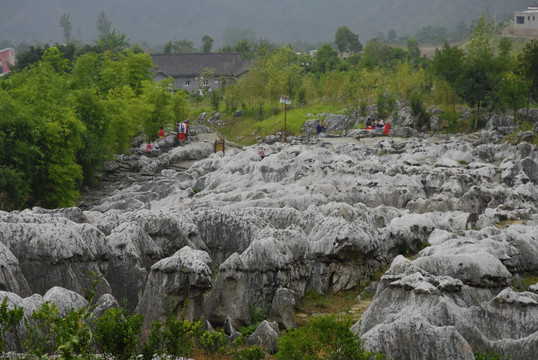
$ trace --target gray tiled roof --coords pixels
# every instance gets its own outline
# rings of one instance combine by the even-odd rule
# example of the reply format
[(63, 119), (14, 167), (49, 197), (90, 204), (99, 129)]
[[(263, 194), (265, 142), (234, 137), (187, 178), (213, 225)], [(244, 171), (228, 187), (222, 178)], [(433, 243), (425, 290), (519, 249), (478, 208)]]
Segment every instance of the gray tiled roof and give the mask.
[(199, 75), (204, 72), (212, 69), (214, 76), (232, 76), (237, 77), (247, 71), (250, 62), (242, 58), (239, 53), (192, 53), (190, 54), (152, 54), (151, 57), (155, 67), (154, 71), (163, 73), (168, 76), (186, 76)]

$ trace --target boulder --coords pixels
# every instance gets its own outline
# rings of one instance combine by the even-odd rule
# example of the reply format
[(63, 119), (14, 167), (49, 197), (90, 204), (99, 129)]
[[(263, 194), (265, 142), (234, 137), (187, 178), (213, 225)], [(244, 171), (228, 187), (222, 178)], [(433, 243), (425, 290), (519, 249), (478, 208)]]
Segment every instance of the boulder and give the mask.
[(276, 291), (271, 307), (269, 314), (269, 318), (276, 322), (281, 329), (288, 329), (296, 327), (295, 311), (296, 305), (295, 293), (293, 290), (281, 288)]
[(279, 335), (278, 326), (276, 323), (269, 323), (266, 319), (259, 324), (254, 333), (249, 336), (245, 341), (245, 345), (252, 346), (256, 345), (265, 351), (269, 353), (275, 353), (277, 350), (277, 344)]
[(202, 315), (203, 295), (212, 287), (211, 271), (209, 265), (211, 259), (205, 251), (195, 250), (186, 246), (179, 250), (172, 256), (156, 262), (151, 268), (142, 297), (136, 309), (138, 313), (144, 314), (143, 328), (149, 329), (153, 321), (159, 319), (163, 321), (171, 310), (175, 313), (179, 313), (188, 299), (184, 314), (185, 318), (192, 321), (200, 319)]

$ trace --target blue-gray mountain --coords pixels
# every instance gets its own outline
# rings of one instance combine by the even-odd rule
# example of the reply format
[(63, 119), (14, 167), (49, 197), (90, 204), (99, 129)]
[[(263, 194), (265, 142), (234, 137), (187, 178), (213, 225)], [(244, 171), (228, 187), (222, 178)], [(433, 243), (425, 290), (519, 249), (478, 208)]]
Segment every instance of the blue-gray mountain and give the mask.
[(513, 17), (514, 10), (524, 10), (531, 3), (527, 0), (357, 0), (286, 0), (263, 1), (259, 0), (128, 0), (47, 0), (4, 0), (0, 6), (0, 40), (10, 40), (17, 43), (24, 41), (60, 42), (64, 40), (63, 31), (59, 24), (61, 15), (69, 12), (73, 38), (92, 43), (97, 37), (96, 23), (100, 13), (104, 12), (112, 23), (112, 27), (125, 34), (134, 43), (163, 44), (170, 40), (181, 40), (186, 38), (200, 47), (202, 37), (208, 33), (215, 41), (215, 48), (223, 45), (223, 34), (226, 28), (236, 27), (256, 30), (257, 37), (277, 43), (284, 43), (297, 41), (324, 42), (333, 41), (336, 29), (340, 26), (348, 26), (364, 42), (382, 32), (386, 33), (393, 28), (400, 35), (413, 36), (417, 30), (425, 26), (444, 27), (451, 31), (462, 20), (469, 25), (484, 13), (498, 21)]

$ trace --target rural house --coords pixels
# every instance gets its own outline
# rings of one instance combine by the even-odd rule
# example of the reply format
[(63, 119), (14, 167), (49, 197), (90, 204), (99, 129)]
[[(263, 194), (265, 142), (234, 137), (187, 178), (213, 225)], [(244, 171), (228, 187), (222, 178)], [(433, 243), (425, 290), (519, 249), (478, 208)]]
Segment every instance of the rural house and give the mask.
[(222, 81), (229, 82), (239, 77), (247, 71), (250, 62), (242, 57), (239, 53), (191, 53), (189, 54), (155, 54), (151, 55), (154, 66), (155, 81), (159, 81), (171, 77), (173, 78), (173, 87), (176, 89), (183, 89), (189, 91), (199, 91), (199, 89), (217, 89), (224, 85)]
[(15, 50), (12, 48), (8, 48), (0, 50), (0, 76), (2, 76), (10, 72), (10, 66), (14, 66), (16, 61), (15, 54)]
[(531, 6), (529, 6), (527, 10), (523, 11), (516, 11), (514, 21), (514, 29), (518, 34), (527, 35), (538, 35), (538, 4)]

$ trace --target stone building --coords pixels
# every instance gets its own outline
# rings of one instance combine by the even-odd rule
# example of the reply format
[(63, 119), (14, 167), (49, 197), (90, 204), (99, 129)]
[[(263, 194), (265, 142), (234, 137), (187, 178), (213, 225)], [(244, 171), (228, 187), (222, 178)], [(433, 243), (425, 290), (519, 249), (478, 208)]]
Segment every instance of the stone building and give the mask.
[(521, 11), (516, 11), (514, 17), (514, 29), (517, 34), (526, 35), (538, 35), (538, 4), (532, 5), (534, 6), (529, 6), (527, 10)]
[(16, 51), (12, 48), (8, 48), (0, 50), (0, 76), (2, 76), (10, 72), (10, 66), (14, 66), (16, 61), (15, 52)]
[(167, 78), (172, 77), (174, 89), (182, 89), (194, 92), (202, 90), (205, 91), (209, 89), (218, 89), (244, 74), (248, 69), (250, 62), (242, 57), (239, 53), (191, 53), (187, 54), (155, 54), (151, 55), (154, 65), (155, 80), (160, 81)]

